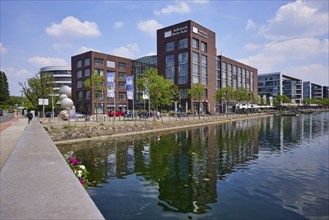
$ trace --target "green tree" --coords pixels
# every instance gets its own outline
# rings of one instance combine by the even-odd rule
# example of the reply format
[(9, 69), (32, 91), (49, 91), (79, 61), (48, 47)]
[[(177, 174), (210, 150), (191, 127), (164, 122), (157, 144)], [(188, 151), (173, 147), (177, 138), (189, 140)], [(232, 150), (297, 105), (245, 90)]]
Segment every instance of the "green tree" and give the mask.
[(90, 90), (94, 100), (94, 110), (97, 115), (96, 108), (96, 99), (103, 98), (104, 79), (104, 76), (101, 75), (96, 72), (98, 71), (95, 71), (92, 75), (83, 82), (84, 87), (88, 90)]
[(275, 97), (273, 101), (275, 105), (280, 105), (288, 103), (291, 103), (291, 99), (285, 95), (280, 95), (276, 97), (276, 99)]
[[(205, 90), (203, 86), (201, 84), (197, 83), (198, 84), (194, 84), (191, 88), (192, 89), (188, 89), (188, 94), (190, 95), (191, 99), (199, 102), (199, 111), (198, 109), (199, 115), (199, 119), (200, 117), (200, 112), (201, 114), (200, 110), (202, 102), (202, 100), (205, 96)], [(192, 112), (193, 110), (193, 103), (192, 105)]]
[(227, 108), (228, 102), (235, 100), (234, 99), (234, 93), (231, 87), (229, 86), (227, 87), (225, 87), (216, 91), (214, 99), (215, 98), (217, 100), (223, 105), (224, 102), (225, 104), (225, 113), (229, 113), (227, 112)]
[[(35, 76), (27, 80), (27, 84), (26, 82), (22, 83), (19, 83), (22, 88), (23, 92), (25, 96), (30, 102), (34, 109), (39, 110), (37, 111), (42, 112), (42, 106), (39, 106), (39, 104), (38, 100), (41, 98), (48, 98), (53, 92), (53, 88), (55, 85), (54, 80), (52, 74), (47, 73), (43, 72), (38, 72), (40, 73), (35, 74)], [(42, 114), (41, 117), (43, 117)]]
[(9, 92), (8, 81), (5, 73), (1, 71), (0, 72), (0, 102), (3, 102), (9, 99)]
[(177, 87), (175, 87), (172, 81), (166, 79), (162, 76), (158, 74), (157, 69), (153, 68), (151, 68), (142, 73), (143, 77), (139, 79), (137, 79), (137, 85), (140, 91), (148, 91), (148, 93), (150, 100), (152, 106), (153, 106), (154, 110), (158, 110), (159, 106), (162, 105), (166, 105), (168, 106), (172, 104), (172, 100), (177, 96), (178, 91)]

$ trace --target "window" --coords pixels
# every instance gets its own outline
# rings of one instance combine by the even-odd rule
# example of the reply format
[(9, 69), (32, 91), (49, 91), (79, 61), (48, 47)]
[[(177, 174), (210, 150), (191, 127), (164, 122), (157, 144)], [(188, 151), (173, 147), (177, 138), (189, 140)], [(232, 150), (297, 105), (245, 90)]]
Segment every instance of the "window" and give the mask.
[(233, 65), (229, 64), (226, 66), (228, 67), (227, 78), (227, 85), (230, 86), (232, 85), (232, 66)]
[(197, 49), (199, 49), (199, 41), (197, 39), (193, 38), (192, 41), (192, 48)]
[(123, 80), (127, 79), (126, 78), (126, 73), (120, 72), (119, 71), (118, 78), (118, 79)]
[(180, 99), (183, 99), (188, 98), (188, 94), (187, 89), (181, 89), (179, 90), (180, 94), (179, 98), (180, 96)]
[(90, 66), (90, 58), (86, 58), (84, 61), (84, 66)]
[(119, 100), (122, 100), (120, 101), (126, 100), (126, 92), (119, 92)]
[(207, 52), (207, 43), (203, 42), (201, 42), (201, 51), (206, 52)]
[(166, 45), (166, 52), (174, 51), (175, 47), (174, 46), (174, 42), (173, 41), (171, 42), (167, 42)]
[(188, 52), (178, 53), (178, 84), (187, 84), (188, 80)]
[(188, 48), (188, 38), (183, 38), (185, 39), (180, 39), (178, 42), (178, 49), (181, 49)]
[(199, 54), (195, 52), (193, 52), (192, 57), (192, 73), (193, 77), (192, 82), (195, 83), (199, 83)]
[(245, 88), (246, 88), (245, 84), (246, 74), (246, 70), (244, 69), (242, 69), (242, 87)]
[(175, 73), (175, 66), (174, 55), (167, 55), (166, 57), (166, 61), (165, 74), (166, 78), (170, 80), (174, 81)]
[(84, 76), (86, 77), (90, 76), (90, 69), (85, 69), (84, 72)]
[(109, 61), (108, 59), (107, 63), (107, 67), (110, 68), (115, 68), (115, 62), (113, 61)]
[(77, 88), (82, 88), (82, 81), (78, 80), (80, 81), (77, 81)]
[(104, 60), (99, 58), (94, 58), (94, 62), (95, 66), (103, 66), (104, 62)]
[(104, 70), (102, 69), (95, 69), (95, 73), (100, 76), (103, 76), (104, 74)]
[(201, 55), (201, 84), (203, 85), (207, 85), (207, 56), (203, 55)]
[(126, 83), (124, 82), (118, 82), (119, 86), (119, 89), (126, 89)]
[(77, 92), (77, 99), (78, 101), (82, 101), (83, 97), (82, 95), (82, 91), (78, 91), (80, 92)]
[(125, 71), (126, 69), (127, 64), (125, 63), (123, 63), (119, 62), (118, 67), (119, 65), (119, 70), (121, 70)]
[(77, 68), (81, 68), (82, 66), (82, 61), (80, 60), (78, 61), (77, 62)]
[(242, 71), (240, 67), (238, 69), (238, 87), (241, 87), (242, 85)]
[(222, 62), (222, 78), (226, 80), (227, 69), (226, 68), (226, 63), (224, 62)]
[(78, 71), (77, 72), (77, 78), (81, 78), (82, 76), (82, 71), (80, 70)]
[(91, 92), (89, 90), (87, 91), (85, 91), (85, 100), (90, 100), (91, 98), (91, 94), (90, 96)]

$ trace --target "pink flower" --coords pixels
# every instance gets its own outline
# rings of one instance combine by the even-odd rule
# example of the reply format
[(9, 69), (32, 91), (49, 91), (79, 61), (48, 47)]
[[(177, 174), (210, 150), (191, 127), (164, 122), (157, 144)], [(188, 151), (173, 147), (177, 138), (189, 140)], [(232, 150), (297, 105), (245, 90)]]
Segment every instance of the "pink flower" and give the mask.
[(71, 158), (69, 159), (70, 163), (75, 164), (76, 164), (80, 161), (74, 158)]
[(84, 181), (81, 179), (79, 180), (82, 185), (84, 184)]

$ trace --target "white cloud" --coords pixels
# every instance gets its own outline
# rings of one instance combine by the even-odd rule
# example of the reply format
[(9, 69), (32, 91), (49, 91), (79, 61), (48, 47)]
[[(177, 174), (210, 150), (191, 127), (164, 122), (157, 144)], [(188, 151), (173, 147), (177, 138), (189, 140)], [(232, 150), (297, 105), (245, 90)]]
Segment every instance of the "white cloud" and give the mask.
[(138, 28), (138, 29), (142, 30), (142, 31), (147, 33), (152, 36), (155, 36), (157, 30), (162, 28), (164, 26), (156, 21), (157, 20), (152, 19), (150, 20), (140, 21), (137, 26)]
[(245, 30), (249, 31), (247, 30), (255, 30), (257, 27), (256, 23), (251, 19), (248, 19), (245, 29)]
[(116, 28), (120, 28), (124, 26), (124, 22), (120, 21), (116, 21), (118, 22), (115, 22), (114, 27)]
[(186, 2), (180, 1), (182, 2), (179, 2), (175, 5), (167, 5), (166, 7), (159, 10), (155, 10), (154, 13), (157, 15), (161, 15), (161, 14), (165, 15), (169, 15), (175, 13), (183, 14), (184, 13), (188, 13), (192, 10), (190, 8)]
[(94, 22), (87, 22), (89, 21), (82, 22), (80, 21), (76, 18), (72, 16), (68, 16), (61, 21), (61, 23), (57, 24), (53, 24), (49, 27), (46, 28), (46, 32), (51, 36), (55, 37), (70, 38), (95, 37), (100, 36), (101, 34), (96, 23)]
[(135, 44), (129, 44), (125, 47), (119, 47), (112, 50), (111, 53), (112, 54), (116, 56), (118, 56), (132, 59), (137, 58), (138, 55), (139, 57), (140, 51), (137, 43), (133, 43)]
[(8, 68), (4, 68), (3, 70), (6, 74), (8, 77), (8, 78), (12, 76), (15, 78), (21, 78), (32, 77), (32, 75), (28, 70), (24, 69), (20, 69), (18, 70), (14, 68), (10, 67)]
[(72, 48), (72, 44), (67, 42), (59, 42), (52, 44), (52, 48), (56, 50), (61, 51), (65, 49), (69, 49)]
[(78, 51), (79, 55), (81, 53), (83, 53), (90, 51), (94, 51), (99, 52), (101, 51), (92, 48), (88, 48), (88, 47), (83, 46), (79, 48)]
[(264, 45), (258, 44), (249, 43), (243, 46), (245, 47), (242, 48), (249, 50), (254, 50), (259, 49)]
[(315, 7), (311, 6), (311, 4), (308, 4), (303, 1), (297, 1), (281, 6), (280, 8), (276, 13), (274, 18), (268, 21), (266, 25), (260, 28), (259, 33), (261, 35), (268, 39), (275, 40), (279, 40), (290, 39), (298, 37), (313, 37), (320, 36), (324, 35), (328, 33), (328, 24), (329, 26), (328, 15), (329, 17), (328, 11), (322, 12)]
[(294, 66), (287, 69), (284, 71), (289, 75), (302, 79), (305, 81), (310, 81), (317, 84), (324, 85), (329, 85), (329, 69), (328, 65), (316, 64), (307, 64), (309, 65), (304, 65)]
[(43, 67), (47, 66), (62, 65), (69, 65), (66, 61), (66, 60), (62, 58), (46, 57), (40, 57), (36, 56), (38, 57), (32, 57), (28, 58), (28, 62), (36, 66), (37, 67)]
[(3, 55), (7, 53), (7, 49), (3, 46), (2, 42), (0, 42), (0, 54)]

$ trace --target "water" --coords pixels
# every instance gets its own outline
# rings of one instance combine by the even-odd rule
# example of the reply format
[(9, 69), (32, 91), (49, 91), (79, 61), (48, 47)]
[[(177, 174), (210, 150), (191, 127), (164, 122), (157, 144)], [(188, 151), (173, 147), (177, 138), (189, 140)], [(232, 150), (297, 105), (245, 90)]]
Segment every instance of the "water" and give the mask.
[(295, 117), (269, 117), (195, 128), (163, 134), (145, 136), (138, 138), (129, 137), (124, 140), (117, 140), (98, 142), (90, 142), (58, 146), (63, 155), (70, 151), (86, 166), (90, 173), (90, 179), (95, 180), (98, 185), (87, 190), (91, 197), (106, 219), (290, 219), (329, 219), (329, 154), (328, 150), (329, 136), (329, 112)]

